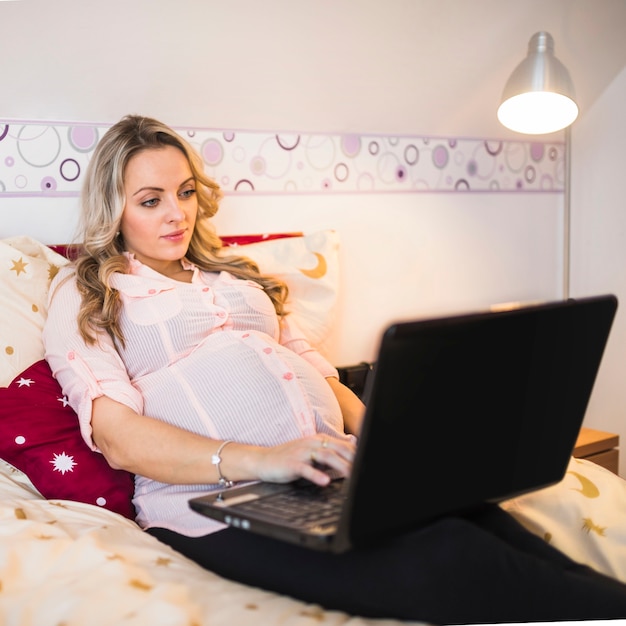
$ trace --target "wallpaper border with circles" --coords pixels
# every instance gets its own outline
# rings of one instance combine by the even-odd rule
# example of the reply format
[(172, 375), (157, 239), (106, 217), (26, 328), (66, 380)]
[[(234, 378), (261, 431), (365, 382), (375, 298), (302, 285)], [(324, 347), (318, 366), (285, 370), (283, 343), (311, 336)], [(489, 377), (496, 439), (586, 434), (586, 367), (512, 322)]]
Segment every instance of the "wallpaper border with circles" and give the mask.
[[(226, 194), (303, 194), (401, 192), (453, 192), (457, 193), (488, 192), (564, 192), (564, 142), (514, 141), (444, 137), (251, 131), (182, 127), (175, 127), (176, 131), (197, 149), (203, 159), (206, 172), (216, 180)], [(77, 196), (92, 152), (109, 125), (65, 122), (0, 120), (0, 197)]]

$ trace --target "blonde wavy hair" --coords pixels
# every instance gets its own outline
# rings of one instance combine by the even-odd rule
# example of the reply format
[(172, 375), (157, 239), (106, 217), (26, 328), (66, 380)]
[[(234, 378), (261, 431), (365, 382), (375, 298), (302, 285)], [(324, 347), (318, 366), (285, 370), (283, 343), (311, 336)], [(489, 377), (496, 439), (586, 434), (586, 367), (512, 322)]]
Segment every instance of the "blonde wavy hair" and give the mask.
[(125, 248), (119, 227), (126, 200), (124, 192), (124, 173), (130, 159), (141, 152), (170, 146), (177, 147), (186, 157), (197, 185), (198, 215), (186, 258), (201, 269), (214, 272), (225, 270), (239, 278), (252, 280), (260, 284), (272, 301), (278, 316), (286, 315), (285, 304), (288, 293), (287, 286), (277, 279), (260, 273), (258, 266), (251, 260), (243, 256), (225, 255), (222, 251), (222, 243), (209, 221), (218, 211), (221, 192), (218, 185), (204, 173), (202, 161), (197, 152), (171, 128), (152, 118), (133, 115), (123, 118), (106, 132), (98, 144), (87, 168), (81, 199), (81, 215), (79, 227), (80, 253), (75, 262), (75, 272), (78, 288), (82, 298), (82, 305), (78, 320), (79, 331), (87, 344), (95, 344), (98, 331), (104, 330), (123, 346), (125, 341), (118, 320), (121, 303), (118, 292), (110, 286), (110, 277), (114, 272), (129, 273), (128, 259), (123, 255)]

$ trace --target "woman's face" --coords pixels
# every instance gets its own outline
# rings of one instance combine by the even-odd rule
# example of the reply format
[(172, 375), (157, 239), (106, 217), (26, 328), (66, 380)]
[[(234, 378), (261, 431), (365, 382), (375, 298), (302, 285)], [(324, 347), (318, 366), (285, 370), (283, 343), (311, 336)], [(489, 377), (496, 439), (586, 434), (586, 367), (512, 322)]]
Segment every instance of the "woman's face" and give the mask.
[(187, 252), (196, 221), (198, 207), (196, 193), (196, 182), (185, 154), (172, 145), (157, 149), (151, 149), (138, 153), (129, 160), (124, 173), (125, 204), (120, 224), (120, 228), (126, 250), (134, 254), (137, 259), (162, 274), (170, 275), (181, 270), (180, 260)]

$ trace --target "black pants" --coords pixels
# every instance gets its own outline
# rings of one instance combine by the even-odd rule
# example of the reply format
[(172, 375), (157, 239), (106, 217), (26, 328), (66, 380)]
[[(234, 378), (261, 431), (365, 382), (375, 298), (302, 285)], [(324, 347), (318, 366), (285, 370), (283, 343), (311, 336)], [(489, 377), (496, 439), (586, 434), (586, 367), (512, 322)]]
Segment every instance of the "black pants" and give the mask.
[(189, 538), (161, 528), (149, 529), (150, 533), (204, 567), (227, 578), (354, 615), (425, 621), (437, 624), (573, 620), (626, 618), (626, 586), (573, 561), (521, 527), (514, 519), (494, 505), (470, 516), (445, 518), (419, 529), (372, 546), (338, 555), (323, 553), (254, 535), (238, 529), (229, 529), (199, 538)]

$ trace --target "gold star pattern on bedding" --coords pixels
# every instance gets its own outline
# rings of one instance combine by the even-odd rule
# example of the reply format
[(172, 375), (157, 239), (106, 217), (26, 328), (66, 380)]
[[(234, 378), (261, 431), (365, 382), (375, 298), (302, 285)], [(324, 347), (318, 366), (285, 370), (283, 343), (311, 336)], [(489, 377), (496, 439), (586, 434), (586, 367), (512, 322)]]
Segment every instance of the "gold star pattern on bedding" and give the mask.
[[(570, 470), (566, 472), (566, 476), (569, 475), (574, 476), (580, 484), (580, 487), (570, 487), (571, 490), (579, 492), (584, 498), (593, 499), (600, 497), (600, 491), (596, 484), (593, 481), (583, 474), (577, 471)], [(583, 531), (587, 533), (594, 532), (600, 537), (605, 536), (606, 527), (602, 527), (594, 523), (590, 517), (583, 517), (581, 527)]]
[(580, 481), (581, 487), (577, 488), (572, 487), (572, 489), (580, 492), (584, 497), (591, 498), (596, 498), (600, 496), (600, 492), (597, 486), (589, 479), (585, 476), (578, 472), (570, 470), (566, 473), (576, 477)]
[(15, 378), (8, 387), (0, 388), (0, 457), (25, 474), (40, 493), (48, 499), (62, 499), (79, 501), (97, 505), (117, 512), (131, 519), (136, 516), (132, 501), (134, 488), (132, 475), (111, 468), (102, 455), (89, 449), (82, 438), (77, 416), (63, 394), (46, 361), (40, 359)]
[[(572, 487), (573, 490), (577, 491), (586, 498), (594, 499), (600, 497), (600, 490), (594, 482), (579, 472), (571, 470), (566, 473), (575, 476), (582, 486), (579, 488)], [(583, 518), (582, 528), (586, 533), (594, 532), (601, 537), (605, 536), (606, 527), (602, 527), (594, 523), (590, 517)]]
[(26, 269), (25, 269), (28, 264), (29, 263), (24, 262), (22, 257), (21, 256), (19, 260), (14, 260), (13, 262), (13, 266), (11, 267), (11, 271), (15, 271), (17, 276), (19, 276), (21, 272), (26, 273)]
[(43, 346), (41, 340), (41, 333), (45, 319), (48, 292), (51, 281), (67, 260), (41, 243), (27, 237), (15, 237), (0, 240), (0, 387), (6, 387), (17, 374), (43, 356)]
[(16, 508), (14, 511), (15, 517), (18, 519), (27, 519), (25, 512), (22, 508)]
[(129, 581), (129, 585), (134, 588), (138, 589), (142, 591), (150, 591), (153, 589), (153, 585), (149, 584), (137, 579), (132, 579)]
[(602, 527), (595, 524), (593, 522), (590, 518), (584, 518), (582, 527), (587, 533), (591, 532), (595, 532), (599, 536), (604, 537), (605, 535), (606, 527)]
[(555, 485), (504, 502), (500, 505), (528, 529), (576, 561), (586, 564), (603, 573), (626, 581), (626, 481), (610, 471), (588, 460), (571, 458), (563, 480)]
[(321, 254), (317, 252), (312, 253), (316, 259), (316, 263), (315, 267), (308, 269), (299, 268), (299, 271), (306, 276), (313, 279), (317, 279), (321, 278), (326, 274), (327, 270), (327, 263), (325, 257)]

